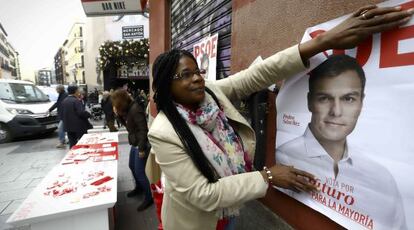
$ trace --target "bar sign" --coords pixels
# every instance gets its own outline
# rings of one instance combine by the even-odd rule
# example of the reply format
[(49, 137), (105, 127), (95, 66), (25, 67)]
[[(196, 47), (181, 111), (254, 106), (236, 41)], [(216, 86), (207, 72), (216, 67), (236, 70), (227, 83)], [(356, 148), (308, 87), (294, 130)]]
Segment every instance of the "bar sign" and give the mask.
[(126, 9), (125, 4), (125, 2), (121, 1), (123, 2), (105, 2), (101, 3), (102, 7), (102, 8), (104, 11), (117, 10), (124, 10)]
[(146, 2), (149, 0), (81, 0), (83, 8), (87, 17), (93, 16), (118, 15), (127, 14), (138, 14), (143, 12), (142, 6), (144, 2)]

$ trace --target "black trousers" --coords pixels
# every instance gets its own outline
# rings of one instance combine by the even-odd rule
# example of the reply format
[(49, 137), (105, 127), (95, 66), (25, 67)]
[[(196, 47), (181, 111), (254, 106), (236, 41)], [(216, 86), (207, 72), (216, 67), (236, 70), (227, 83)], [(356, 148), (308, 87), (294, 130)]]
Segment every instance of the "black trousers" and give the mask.
[(67, 132), (68, 137), (69, 141), (69, 147), (72, 148), (77, 143), (79, 139), (83, 136), (84, 132)]

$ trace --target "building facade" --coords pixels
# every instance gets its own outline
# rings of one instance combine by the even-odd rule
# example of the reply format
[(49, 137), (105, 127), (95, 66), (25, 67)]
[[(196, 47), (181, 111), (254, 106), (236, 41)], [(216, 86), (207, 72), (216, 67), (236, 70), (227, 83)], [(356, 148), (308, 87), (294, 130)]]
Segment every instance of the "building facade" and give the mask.
[(69, 40), (65, 40), (65, 41), (62, 46), (63, 47), (60, 47), (54, 58), (55, 75), (57, 84), (66, 84), (67, 82), (67, 78), (69, 77), (69, 73), (66, 70), (67, 65), (68, 63), (66, 59), (66, 53), (67, 53), (66, 49), (66, 45), (68, 41)]
[(65, 83), (85, 84), (86, 80), (85, 79), (85, 72), (84, 68), (85, 64), (84, 57), (84, 23), (80, 22), (77, 22), (73, 24), (68, 35), (67, 40), (68, 41), (64, 46), (65, 53), (64, 66), (65, 70), (68, 74), (67, 78)]
[(42, 68), (44, 69), (38, 70), (36, 78), (36, 83), (37, 85), (46, 86), (50, 86), (51, 84), (55, 84), (56, 82), (54, 79), (54, 75), (52, 74), (52, 70), (47, 68)]
[(21, 79), (20, 72), (20, 68), (18, 56), (19, 55), (12, 45), (8, 42), (7, 38), (8, 34), (0, 22), (0, 78), (9, 79)]

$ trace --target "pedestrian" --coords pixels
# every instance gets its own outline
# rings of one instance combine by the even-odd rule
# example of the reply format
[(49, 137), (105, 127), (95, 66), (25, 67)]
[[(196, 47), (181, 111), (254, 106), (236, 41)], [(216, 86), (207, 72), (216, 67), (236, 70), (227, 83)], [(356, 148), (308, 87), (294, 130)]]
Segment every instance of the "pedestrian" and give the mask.
[(104, 123), (104, 129), (105, 129), (107, 125), (110, 131), (110, 132), (114, 132), (118, 131), (115, 126), (114, 124), (115, 122), (115, 116), (113, 111), (113, 107), (111, 97), (109, 91), (104, 91), (102, 96), (101, 105), (103, 111), (105, 116)]
[(57, 87), (56, 85), (56, 90), (59, 95), (57, 100), (48, 110), (50, 114), (54, 109), (57, 109), (58, 119), (59, 119), (58, 130), (58, 134), (59, 142), (56, 146), (56, 148), (66, 148), (65, 132), (62, 117), (62, 104), (63, 100), (69, 95), (65, 92), (65, 89), (63, 85), (58, 85)]
[(249, 124), (230, 102), (234, 100), (240, 100), (280, 80), (286, 79), (307, 69), (309, 58), (328, 49), (351, 49), (374, 33), (385, 31), (408, 22), (413, 13), (393, 7), (379, 8), (372, 5), (360, 9), (347, 19), (332, 29), (307, 42), (289, 48), (273, 55), (262, 62), (226, 78), (213, 82), (206, 81), (203, 77), (205, 72), (199, 69), (196, 59), (190, 52), (182, 50), (172, 50), (164, 53), (157, 57), (153, 65), (153, 78), (154, 100), (159, 112), (153, 122), (148, 134), (150, 142), (162, 171), (165, 175), (165, 190), (162, 208), (162, 220), (164, 229), (171, 230), (201, 229), (206, 230), (216, 229), (218, 223), (224, 223), (226, 230), (234, 229), (235, 218), (239, 213), (240, 207), (244, 202), (265, 196), (270, 184), (295, 191), (317, 192), (316, 179), (313, 175), (290, 166), (276, 165), (256, 171), (252, 168), (255, 149), (255, 133)]
[(88, 102), (87, 91), (86, 93), (85, 89), (79, 89), (80, 94), (78, 95), (80, 95), (79, 98), (84, 108), (86, 108), (87, 104), (88, 106)]
[(69, 95), (63, 100), (62, 105), (62, 117), (64, 129), (67, 133), (69, 141), (70, 148), (72, 148), (83, 135), (83, 134), (87, 133), (87, 130), (92, 128), (92, 126), (87, 118), (91, 117), (90, 113), (86, 111), (81, 101), (80, 96), (80, 92), (77, 86), (69, 86), (67, 90)]
[(150, 184), (145, 172), (145, 168), (150, 148), (147, 137), (148, 131), (144, 108), (131, 97), (125, 89), (117, 89), (111, 96), (115, 114), (128, 131), (128, 141), (131, 146), (129, 160), (129, 166), (135, 180), (136, 187), (126, 195), (130, 197), (137, 195), (141, 192), (144, 192), (144, 201), (138, 206), (137, 211), (141, 211), (144, 210), (153, 204), (153, 199), (151, 193)]
[(146, 108), (148, 103), (148, 99), (147, 95), (144, 90), (140, 90), (139, 96), (144, 103), (144, 108)]

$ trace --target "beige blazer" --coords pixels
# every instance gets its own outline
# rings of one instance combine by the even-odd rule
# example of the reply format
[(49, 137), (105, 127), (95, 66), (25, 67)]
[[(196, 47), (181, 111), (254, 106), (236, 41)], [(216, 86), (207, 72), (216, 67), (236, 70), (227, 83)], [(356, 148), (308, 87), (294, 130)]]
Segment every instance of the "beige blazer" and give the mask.
[[(166, 177), (165, 192), (162, 207), (162, 220), (165, 230), (215, 230), (218, 219), (215, 214), (215, 209), (241, 204), (247, 201), (262, 197), (266, 194), (268, 186), (259, 172), (245, 173), (222, 178), (217, 183), (211, 183), (202, 175), (186, 152), (185, 148), (164, 113), (160, 112), (153, 122), (148, 134), (149, 140), (156, 155), (156, 159)], [(214, 92), (223, 108), (232, 126), (242, 138), (244, 147), (253, 159), (255, 150), (255, 135), (253, 129), (232, 104), (230, 100), (244, 98), (255, 92), (265, 88), (279, 80), (285, 79), (305, 69), (299, 53), (298, 46), (293, 46), (266, 59), (262, 62), (227, 78), (213, 82), (206, 82), (206, 86)]]

